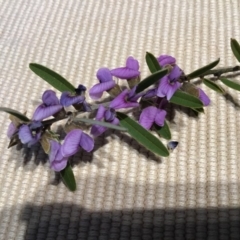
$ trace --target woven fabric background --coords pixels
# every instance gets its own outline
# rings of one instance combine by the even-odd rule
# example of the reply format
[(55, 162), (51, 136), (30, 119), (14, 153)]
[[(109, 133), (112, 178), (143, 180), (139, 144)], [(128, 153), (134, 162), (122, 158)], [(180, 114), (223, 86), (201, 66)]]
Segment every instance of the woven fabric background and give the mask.
[[(62, 183), (58, 184), (42, 150), (36, 147), (32, 150), (15, 148), (7, 149), (8, 143), (6, 133), (9, 122), (8, 114), (0, 113), (0, 152), (1, 156), (0, 179), (0, 240), (25, 239), (158, 239), (240, 239), (240, 94), (226, 87), (227, 95), (223, 96), (202, 86), (211, 99), (211, 104), (199, 118), (194, 118), (179, 110), (173, 111), (174, 118), (171, 124), (173, 139), (179, 141), (179, 147), (167, 158), (159, 158), (150, 153), (125, 134), (107, 134), (96, 139), (94, 154), (90, 154), (82, 151), (73, 158), (77, 187), (77, 191), (73, 193), (68, 191)], [(4, 1), (0, 0), (0, 106), (10, 107), (26, 113), (30, 117), (40, 100), (42, 92), (51, 87), (29, 70), (28, 63), (35, 62), (47, 66), (64, 76), (76, 86), (81, 83), (89, 88), (97, 82), (95, 75), (98, 68), (105, 66), (111, 68), (123, 66), (127, 57), (131, 55), (138, 59), (140, 63), (142, 76), (147, 76), (149, 72), (144, 60), (146, 50), (156, 55), (166, 54), (175, 55), (178, 65), (187, 73), (221, 57), (220, 67), (238, 64), (230, 49), (230, 37), (240, 40), (240, 2), (236, 0), (172, 0), (117, 1), (111, 0), (67, 0), (18, 0)]]

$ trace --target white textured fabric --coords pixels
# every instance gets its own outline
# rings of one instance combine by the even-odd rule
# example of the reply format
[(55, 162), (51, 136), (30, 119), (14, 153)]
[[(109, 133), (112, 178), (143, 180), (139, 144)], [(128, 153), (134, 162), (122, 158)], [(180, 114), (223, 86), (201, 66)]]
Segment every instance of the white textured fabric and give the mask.
[[(211, 104), (198, 119), (189, 117), (186, 113), (179, 111), (172, 111), (173, 122), (171, 124), (173, 139), (180, 142), (178, 148), (167, 158), (159, 158), (150, 153), (125, 134), (106, 135), (97, 139), (94, 154), (81, 152), (72, 160), (75, 162), (74, 171), (77, 183), (77, 191), (71, 194), (62, 183), (57, 185), (43, 151), (36, 147), (31, 151), (27, 149), (19, 151), (14, 147), (8, 151), (6, 133), (9, 122), (7, 114), (1, 112), (0, 143), (1, 160), (0, 175), (0, 239), (174, 239), (240, 239), (240, 137), (240, 93), (226, 87), (228, 95), (224, 97), (202, 86), (212, 100)], [(144, 59), (146, 50), (157, 56), (164, 53), (176, 56), (178, 65), (187, 73), (220, 57), (221, 61), (219, 66), (233, 66), (237, 64), (230, 47), (230, 37), (240, 40), (240, 9), (238, 0), (184, 0), (180, 1), (156, 0), (137, 1), (91, 0), (74, 1), (32, 0), (0, 1), (0, 106), (11, 107), (31, 116), (43, 91), (51, 87), (29, 70), (28, 64), (34, 62), (47, 66), (64, 76), (76, 86), (81, 83), (90, 88), (96, 81), (95, 75), (98, 68), (103, 66), (111, 68), (123, 66), (127, 57), (131, 55), (139, 60), (141, 67), (141, 75), (146, 77), (149, 73)]]

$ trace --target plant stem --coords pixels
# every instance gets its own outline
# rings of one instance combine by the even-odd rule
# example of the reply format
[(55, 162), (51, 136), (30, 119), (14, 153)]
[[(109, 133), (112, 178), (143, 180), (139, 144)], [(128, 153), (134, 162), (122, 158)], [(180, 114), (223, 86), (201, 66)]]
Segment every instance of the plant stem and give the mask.
[(234, 67), (230, 67), (222, 68), (211, 70), (208, 71), (201, 75), (200, 78), (202, 78), (208, 75), (213, 75), (217, 77), (220, 77), (222, 74), (232, 72), (240, 71), (240, 66), (236, 66)]

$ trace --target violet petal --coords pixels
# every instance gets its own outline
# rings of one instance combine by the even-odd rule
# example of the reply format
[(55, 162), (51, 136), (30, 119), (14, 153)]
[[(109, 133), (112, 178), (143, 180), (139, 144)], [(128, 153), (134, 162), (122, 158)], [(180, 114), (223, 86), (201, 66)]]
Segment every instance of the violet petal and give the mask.
[(61, 96), (60, 101), (61, 105), (68, 107), (74, 104), (78, 104), (83, 103), (83, 102), (85, 99), (85, 97), (83, 96), (78, 95), (74, 96), (70, 96), (72, 95), (68, 92), (63, 92)]
[(50, 165), (52, 164), (56, 157), (59, 150), (60, 150), (61, 146), (62, 145), (58, 142), (53, 140), (50, 140), (50, 150), (49, 157)]
[(55, 114), (61, 110), (63, 108), (62, 105), (59, 105), (47, 106), (44, 104), (42, 104), (38, 106), (33, 115), (33, 120), (36, 121), (42, 121), (42, 120), (51, 116)]
[(87, 134), (83, 132), (82, 133), (81, 138), (79, 144), (84, 150), (88, 152), (92, 151), (92, 150), (94, 146), (94, 140)]
[(126, 67), (130, 69), (137, 70), (138, 72), (139, 68), (139, 62), (131, 56), (127, 58), (126, 63)]
[(59, 105), (59, 101), (57, 97), (55, 92), (51, 90), (47, 90), (43, 93), (42, 98), (43, 103), (47, 105), (48, 106), (55, 105)]
[(164, 110), (160, 109), (159, 108), (155, 117), (155, 123), (159, 126), (164, 126), (164, 122), (167, 112)]
[(97, 77), (101, 84), (102, 83), (112, 81), (113, 81), (111, 73), (109, 69), (107, 68), (100, 68), (97, 72), (96, 77), (97, 75)]
[(139, 124), (143, 126), (145, 128), (149, 130), (153, 124), (158, 110), (157, 108), (153, 106), (150, 106), (142, 110), (139, 121)]
[(137, 70), (131, 69), (127, 67), (120, 67), (122, 68), (118, 68), (111, 70), (111, 73), (112, 75), (121, 79), (127, 79), (134, 78), (140, 75), (140, 72)]
[(33, 137), (30, 129), (29, 126), (24, 124), (25, 125), (23, 125), (19, 128), (19, 132), (18, 134), (19, 138), (23, 144), (25, 144), (31, 141), (32, 139), (33, 141)]
[(68, 157), (74, 155), (79, 149), (79, 144), (81, 139), (82, 133), (83, 132), (79, 129), (75, 129), (71, 131), (66, 135), (66, 136), (62, 145), (61, 149), (61, 153), (63, 156), (64, 157)]
[(176, 63), (176, 59), (174, 57), (167, 55), (162, 55), (156, 59), (158, 60), (158, 61), (160, 65), (161, 66), (163, 67), (167, 65), (171, 65)]
[(206, 94), (202, 89), (198, 88), (199, 92), (199, 99), (203, 102), (204, 106), (208, 106), (210, 104), (210, 100), (208, 96)]
[(182, 74), (182, 71), (176, 64), (171, 71), (169, 75), (170, 82), (174, 82), (178, 80)]
[(115, 81), (109, 81), (107, 82), (99, 83), (95, 85), (89, 90), (89, 94), (92, 99), (98, 99), (102, 97), (104, 91), (107, 91), (111, 89), (116, 85)]
[(97, 119), (95, 120), (99, 120), (98, 121), (103, 119), (104, 117), (105, 112), (106, 110), (104, 106), (100, 105), (98, 108), (98, 110), (95, 118)]
[(137, 102), (129, 102), (127, 101), (128, 95), (129, 90), (127, 89), (126, 89), (120, 93), (116, 98), (112, 100), (109, 106), (110, 107), (116, 109), (124, 108), (137, 107), (139, 106), (139, 103)]
[(90, 134), (95, 137), (99, 136), (100, 135), (106, 131), (108, 129), (106, 127), (98, 125), (92, 125)]

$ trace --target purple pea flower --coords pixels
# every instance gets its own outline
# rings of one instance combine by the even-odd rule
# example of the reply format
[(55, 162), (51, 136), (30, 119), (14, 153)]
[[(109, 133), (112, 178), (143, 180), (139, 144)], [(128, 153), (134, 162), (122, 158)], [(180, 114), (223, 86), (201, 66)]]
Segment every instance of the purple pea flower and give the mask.
[(208, 106), (210, 104), (210, 100), (208, 96), (206, 94), (202, 89), (198, 88), (199, 94), (199, 98), (202, 102), (204, 106)]
[[(107, 109), (100, 105), (97, 112), (95, 120), (101, 121), (103, 120), (107, 122), (112, 124), (117, 125), (119, 124), (119, 120), (116, 116), (115, 110), (113, 108), (109, 108)], [(91, 129), (91, 134), (95, 137), (99, 136), (100, 135), (107, 130), (107, 127), (102, 126), (98, 125), (93, 125)]]
[(158, 61), (161, 67), (165, 67), (167, 65), (174, 65), (176, 63), (176, 59), (174, 57), (167, 55), (162, 55), (156, 59), (158, 60)]
[(139, 124), (143, 126), (145, 128), (149, 130), (155, 122), (158, 126), (163, 126), (166, 115), (167, 114), (165, 110), (157, 108), (158, 107), (152, 106), (150, 106), (142, 110), (139, 121)]
[(51, 90), (47, 90), (43, 93), (42, 98), (43, 103), (42, 104), (38, 106), (33, 115), (33, 120), (36, 121), (42, 121), (42, 120), (51, 116), (52, 116), (57, 113), (63, 108), (61, 104), (60, 104), (55, 92)]
[(92, 99), (98, 99), (102, 97), (104, 91), (108, 91), (113, 88), (116, 84), (112, 77), (112, 75), (109, 69), (107, 68), (100, 68), (97, 72), (97, 74), (96, 75), (100, 83), (99, 83), (95, 85), (89, 90), (89, 94)]
[(41, 130), (42, 126), (41, 122), (33, 122), (29, 125), (24, 124), (20, 126), (18, 132), (18, 136), (20, 140), (23, 144), (27, 144), (28, 147), (30, 147), (39, 141), (41, 137)]
[(170, 100), (173, 95), (177, 89), (181, 88), (181, 84), (178, 80), (182, 74), (182, 70), (176, 65), (175, 65), (169, 75), (163, 77), (160, 81), (160, 83), (157, 90), (157, 96), (160, 97), (165, 97), (166, 95), (167, 100)]
[(139, 103), (137, 101), (138, 95), (137, 97), (133, 97), (136, 96), (132, 93), (135, 92), (134, 88), (130, 90), (126, 89), (119, 94), (116, 98), (112, 100), (109, 106), (111, 108), (116, 109), (125, 108), (138, 107), (139, 105)]
[(131, 56), (127, 58), (126, 62), (126, 66), (125, 67), (115, 68), (117, 69), (112, 69), (111, 72), (112, 75), (121, 79), (129, 79), (138, 77), (140, 74), (139, 69), (139, 65), (138, 61)]
[(66, 167), (67, 163), (69, 157), (75, 154), (81, 148), (82, 148), (88, 152), (92, 151), (92, 150), (94, 146), (94, 140), (88, 135), (83, 132), (79, 129), (75, 129), (71, 131), (70, 131), (66, 136), (63, 144), (62, 145), (58, 142), (53, 140), (50, 141), (50, 146), (51, 144), (49, 156), (50, 166), (54, 171), (58, 172), (62, 170)]

